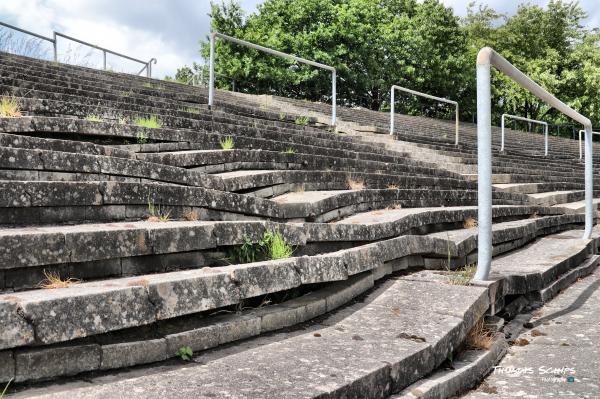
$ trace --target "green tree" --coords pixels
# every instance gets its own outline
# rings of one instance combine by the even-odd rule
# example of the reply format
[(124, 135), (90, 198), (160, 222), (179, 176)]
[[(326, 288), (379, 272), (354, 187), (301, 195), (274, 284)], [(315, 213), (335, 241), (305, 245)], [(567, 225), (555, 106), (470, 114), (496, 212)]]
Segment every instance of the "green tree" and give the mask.
[[(338, 97), (341, 104), (363, 106), (376, 109), (388, 106), (390, 85), (399, 84), (441, 95), (453, 97), (464, 89), (463, 70), (466, 60), (464, 53), (466, 38), (452, 10), (443, 6), (438, 0), (426, 0), (422, 3), (415, 0), (266, 0), (255, 13), (245, 17), (237, 2), (211, 3), (212, 29), (259, 44), (336, 67), (338, 74)], [(216, 41), (217, 72), (235, 79), (240, 90), (251, 93), (270, 94), (325, 101), (330, 101), (330, 73), (305, 65), (294, 65), (290, 61), (226, 42)], [(202, 54), (207, 58), (209, 53), (208, 41), (203, 41)]]

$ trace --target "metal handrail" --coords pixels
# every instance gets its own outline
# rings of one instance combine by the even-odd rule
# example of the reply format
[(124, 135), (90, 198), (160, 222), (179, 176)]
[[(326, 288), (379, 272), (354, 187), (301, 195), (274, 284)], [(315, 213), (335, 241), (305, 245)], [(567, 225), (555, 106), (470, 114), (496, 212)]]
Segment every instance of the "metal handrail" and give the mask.
[(54, 43), (54, 40), (51, 38), (29, 31), (23, 29), (4, 22), (0, 21), (0, 25), (21, 32), (38, 38), (49, 42)]
[(0, 25), (17, 31), (22, 33), (27, 34), (52, 43), (53, 47), (53, 51), (54, 61), (58, 61), (57, 41), (57, 37), (61, 37), (94, 48), (103, 52), (103, 69), (107, 70), (106, 54), (108, 53), (114, 55), (136, 62), (143, 64), (145, 66), (136, 74), (139, 75), (146, 69), (146, 76), (151, 78), (152, 63), (156, 64), (157, 62), (156, 58), (152, 58), (147, 62), (113, 51), (85, 41), (54, 31), (53, 34), (53, 38), (46, 37), (38, 34), (0, 21)]
[(590, 120), (565, 104), (540, 86), (491, 48), (485, 47), (479, 53), (477, 57), (477, 111), (478, 185), (478, 258), (477, 270), (474, 279), (482, 281), (488, 279), (491, 266), (492, 252), (492, 178), (491, 89), (491, 70), (492, 66), (512, 79), (522, 87), (546, 103), (584, 126), (586, 135), (585, 156), (585, 230), (582, 239), (589, 239), (591, 235), (593, 226), (593, 176), (592, 153), (592, 125)]
[(215, 74), (214, 70), (215, 56), (215, 42), (217, 37), (237, 44), (258, 50), (280, 57), (289, 59), (319, 68), (327, 70), (332, 72), (332, 114), (331, 125), (336, 125), (336, 68), (310, 60), (288, 54), (233, 37), (217, 32), (211, 32), (210, 37), (210, 59), (209, 74), (209, 106), (213, 107), (214, 91), (214, 80)]
[[(582, 157), (582, 133), (586, 131), (583, 130), (579, 130), (579, 159), (583, 158)], [(592, 135), (600, 135), (600, 132), (592, 131)]]
[(401, 86), (393, 85), (390, 90), (391, 96), (390, 128), (390, 135), (394, 134), (394, 121), (395, 99), (395, 90), (402, 91), (413, 95), (422, 97), (433, 100), (450, 104), (455, 106), (455, 145), (459, 145), (459, 106), (458, 102), (444, 98), (439, 97), (409, 89)]
[(532, 119), (508, 114), (503, 114), (501, 118), (501, 152), (504, 152), (505, 142), (505, 118), (509, 118), (522, 121), (539, 124), (544, 126), (544, 131), (545, 139), (544, 137), (545, 143), (544, 141), (545, 148), (544, 155), (548, 157), (548, 123), (546, 122)]

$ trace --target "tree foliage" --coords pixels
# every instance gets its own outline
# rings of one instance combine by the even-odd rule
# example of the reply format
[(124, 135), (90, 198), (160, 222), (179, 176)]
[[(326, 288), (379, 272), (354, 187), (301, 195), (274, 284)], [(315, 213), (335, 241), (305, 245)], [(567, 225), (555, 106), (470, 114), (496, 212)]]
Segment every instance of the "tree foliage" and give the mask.
[[(598, 32), (582, 27), (586, 14), (576, 1), (550, 0), (545, 8), (524, 2), (513, 16), (502, 15), (489, 7), (471, 3), (467, 17), (460, 19), (438, 0), (267, 0), (258, 7), (257, 12), (246, 16), (236, 0), (211, 2), (212, 29), (258, 44), (333, 66), (338, 70), (338, 100), (340, 104), (380, 109), (389, 108), (389, 90), (392, 83), (460, 101), (462, 119), (471, 120), (476, 112), (475, 61), (477, 53), (483, 46), (491, 46), (544, 87), (595, 121), (600, 121), (600, 53)], [(238, 90), (250, 93), (279, 95), (311, 100), (330, 101), (331, 77), (329, 72), (270, 55), (218, 39), (216, 46), (216, 73), (229, 78), (216, 80), (220, 87), (230, 87), (230, 78), (236, 81)], [(564, 118), (501, 74), (494, 73), (493, 111), (496, 116), (504, 112), (565, 123)], [(437, 112), (440, 105), (427, 102), (424, 109), (422, 100), (406, 97), (396, 107), (405, 112)], [(210, 53), (207, 38), (200, 42), (205, 61)]]

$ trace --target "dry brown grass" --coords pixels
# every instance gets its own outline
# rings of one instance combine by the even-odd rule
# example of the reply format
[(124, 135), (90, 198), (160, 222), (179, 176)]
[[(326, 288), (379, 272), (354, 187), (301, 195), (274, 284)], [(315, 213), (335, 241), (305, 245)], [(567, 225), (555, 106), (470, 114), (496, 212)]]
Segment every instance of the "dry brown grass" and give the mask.
[(494, 334), (490, 331), (486, 329), (484, 324), (484, 320), (482, 317), (474, 326), (467, 335), (465, 343), (469, 349), (485, 350), (489, 350), (494, 342)]
[(468, 217), (463, 223), (463, 228), (468, 229), (470, 229), (478, 227), (478, 221), (472, 217)]
[(133, 280), (128, 283), (127, 286), (135, 286), (148, 287), (149, 283), (150, 282), (146, 279), (142, 279)]
[(12, 118), (21, 117), (22, 115), (18, 101), (13, 97), (3, 96), (0, 100), (0, 117), (8, 117)]
[(394, 203), (396, 204), (391, 205), (384, 209), (391, 210), (395, 210), (402, 209), (402, 205), (399, 203)]
[(399, 189), (399, 186), (394, 184), (389, 184), (387, 187), (387, 189), (390, 189), (395, 190)]
[(460, 269), (453, 271), (448, 271), (448, 283), (452, 285), (462, 285), (466, 286), (470, 285), (471, 281), (475, 274), (477, 268), (477, 264), (469, 264)]
[(81, 283), (81, 280), (72, 278), (69, 278), (65, 280), (61, 279), (61, 278), (58, 272), (49, 272), (45, 270), (43, 272), (45, 279), (38, 283), (38, 288), (47, 289), (68, 288), (74, 285), (77, 285)]
[(198, 221), (200, 217), (198, 212), (194, 210), (192, 210), (190, 211), (185, 213), (184, 215), (184, 219), (188, 221)]
[(360, 179), (354, 179), (350, 177), (347, 177), (346, 182), (348, 188), (352, 190), (364, 190), (366, 186), (364, 180)]

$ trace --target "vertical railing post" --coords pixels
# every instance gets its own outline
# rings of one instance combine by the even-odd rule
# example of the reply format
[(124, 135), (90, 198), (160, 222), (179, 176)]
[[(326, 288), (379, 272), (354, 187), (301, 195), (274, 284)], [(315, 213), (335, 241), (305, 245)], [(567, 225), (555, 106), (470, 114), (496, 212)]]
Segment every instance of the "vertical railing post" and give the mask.
[(492, 252), (492, 176), (491, 123), (491, 64), (485, 61), (485, 57), (478, 57), (477, 68), (477, 138), (478, 160), (478, 260), (477, 269), (474, 279), (481, 281), (488, 279), (491, 266)]
[(501, 118), (501, 147), (500, 152), (504, 152), (505, 134), (505, 115), (503, 114)]
[(53, 43), (54, 61), (56, 62), (58, 61), (57, 48), (57, 37), (56, 32), (53, 32)]
[(547, 158), (548, 154), (548, 143), (549, 137), (548, 139), (549, 130), (547, 122), (544, 126), (545, 128), (545, 155)]
[(103, 50), (103, 69), (106, 70), (107, 68), (107, 61), (106, 56), (107, 58), (106, 52), (107, 51)]
[(215, 59), (214, 61), (215, 53), (215, 36), (214, 32), (211, 32), (210, 37), (210, 49), (209, 72), (209, 96), (208, 103), (209, 107), (213, 107), (214, 93), (214, 67)]
[(455, 133), (455, 146), (458, 146), (459, 142), (459, 106), (457, 102), (456, 107), (455, 116), (456, 120)]
[(591, 124), (585, 127), (585, 205), (585, 230), (583, 236), (585, 240), (591, 238), (593, 226), (593, 152), (592, 128)]
[(392, 85), (390, 96), (391, 107), (390, 118), (390, 135), (393, 135), (394, 131), (394, 121), (395, 115), (394, 117), (395, 111), (395, 93), (394, 88)]
[(336, 82), (336, 72), (335, 68), (332, 72), (332, 114), (331, 125), (334, 126), (336, 125), (336, 107), (337, 103)]

